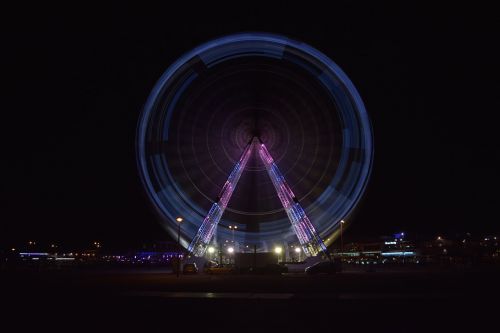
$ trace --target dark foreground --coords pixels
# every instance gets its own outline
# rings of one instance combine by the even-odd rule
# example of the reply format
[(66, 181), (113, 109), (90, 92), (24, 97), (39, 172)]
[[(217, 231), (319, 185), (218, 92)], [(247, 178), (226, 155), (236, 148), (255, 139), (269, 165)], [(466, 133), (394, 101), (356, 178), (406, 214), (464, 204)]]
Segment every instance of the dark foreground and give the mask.
[(476, 331), (483, 328), (493, 332), (500, 329), (499, 321), (500, 271), (492, 268), (472, 270), (422, 271), (346, 272), (329, 276), (308, 276), (300, 274), (265, 276), (242, 275), (228, 276), (176, 276), (160, 270), (92, 270), (37, 272), (29, 271), (1, 272), (2, 311), (1, 316), (2, 327), (16, 328), (2, 331), (17, 332), (31, 331), (73, 332), (77, 331), (100, 332), (104, 331), (167, 332), (175, 329), (184, 332), (212, 332), (223, 331), (246, 332), (309, 332), (320, 327), (324, 332), (343, 331), (355, 332), (360, 331), (402, 332), (415, 331)]

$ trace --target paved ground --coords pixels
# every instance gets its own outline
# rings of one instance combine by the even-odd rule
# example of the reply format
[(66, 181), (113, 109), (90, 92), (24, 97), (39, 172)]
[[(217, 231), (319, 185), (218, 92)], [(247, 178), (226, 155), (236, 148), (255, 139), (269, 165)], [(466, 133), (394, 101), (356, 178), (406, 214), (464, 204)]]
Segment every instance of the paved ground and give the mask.
[(18, 325), (20, 331), (30, 331), (34, 328), (55, 331), (103, 330), (122, 331), (166, 331), (180, 325), (184, 331), (271, 331), (275, 332), (304, 331), (319, 327), (327, 331), (346, 329), (354, 332), (363, 330), (384, 331), (472, 331), (498, 324), (500, 271), (494, 270), (466, 271), (459, 270), (439, 271), (380, 271), (373, 273), (349, 271), (329, 276), (307, 276), (303, 274), (293, 274), (266, 276), (243, 275), (225, 276), (198, 275), (177, 277), (163, 270), (79, 270), (47, 272), (1, 272), (2, 303), (6, 305), (2, 313), (3, 321)]

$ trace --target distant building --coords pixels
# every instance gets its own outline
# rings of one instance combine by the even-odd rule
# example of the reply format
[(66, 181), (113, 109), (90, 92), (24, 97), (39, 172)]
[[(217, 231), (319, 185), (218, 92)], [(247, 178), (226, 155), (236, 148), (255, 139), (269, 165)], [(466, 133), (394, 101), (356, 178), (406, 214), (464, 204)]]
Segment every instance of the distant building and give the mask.
[(443, 236), (438, 236), (434, 239), (419, 241), (414, 241), (403, 238), (404, 234), (396, 234), (394, 238), (384, 238), (378, 241), (358, 242), (349, 243), (345, 245), (343, 254), (337, 248), (334, 253), (335, 256), (341, 256), (345, 261), (355, 263), (371, 262), (384, 263), (431, 263), (444, 264), (448, 263), (463, 264), (485, 263), (496, 262), (500, 262), (500, 250), (498, 236), (490, 236), (482, 238), (479, 240), (474, 240), (468, 235), (451, 238)]

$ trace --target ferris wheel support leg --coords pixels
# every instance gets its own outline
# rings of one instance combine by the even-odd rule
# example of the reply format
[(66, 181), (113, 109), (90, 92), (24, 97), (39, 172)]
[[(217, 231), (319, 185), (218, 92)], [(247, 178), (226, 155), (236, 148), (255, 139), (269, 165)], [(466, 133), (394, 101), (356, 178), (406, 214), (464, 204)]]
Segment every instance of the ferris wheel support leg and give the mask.
[(254, 139), (252, 138), (245, 148), (239, 160), (234, 167), (223, 187), (204, 220), (197, 233), (188, 247), (188, 251), (194, 255), (199, 257), (204, 255), (210, 242), (214, 235), (218, 224), (225, 210), (242, 173), (246, 166), (252, 150)]
[(259, 154), (271, 179), (280, 200), (292, 225), (293, 229), (297, 236), (305, 254), (308, 256), (315, 256), (322, 252), (326, 254), (329, 259), (331, 258), (324, 243), (316, 231), (314, 227), (289, 186), (277, 166), (264, 144), (260, 142), (259, 147)]

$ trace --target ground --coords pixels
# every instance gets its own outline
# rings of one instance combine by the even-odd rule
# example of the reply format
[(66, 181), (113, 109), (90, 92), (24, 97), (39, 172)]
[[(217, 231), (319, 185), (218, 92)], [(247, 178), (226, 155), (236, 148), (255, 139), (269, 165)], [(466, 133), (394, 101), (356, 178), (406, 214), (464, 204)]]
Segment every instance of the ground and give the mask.
[(275, 332), (292, 331), (308, 332), (313, 328), (321, 328), (327, 331), (346, 329), (354, 332), (364, 330), (385, 332), (473, 330), (494, 325), (497, 321), (500, 272), (496, 270), (469, 270), (459, 269), (437, 270), (379, 270), (372, 272), (353, 270), (334, 275), (310, 276), (303, 274), (267, 275), (236, 275), (214, 276), (200, 274), (178, 277), (163, 269), (106, 270), (102, 269), (45, 272), (27, 271), (8, 271), (1, 274), (4, 323), (16, 325), (18, 331), (29, 331), (34, 328), (55, 331), (111, 331), (166, 332), (176, 327), (186, 331), (235, 331), (252, 332), (271, 331)]

